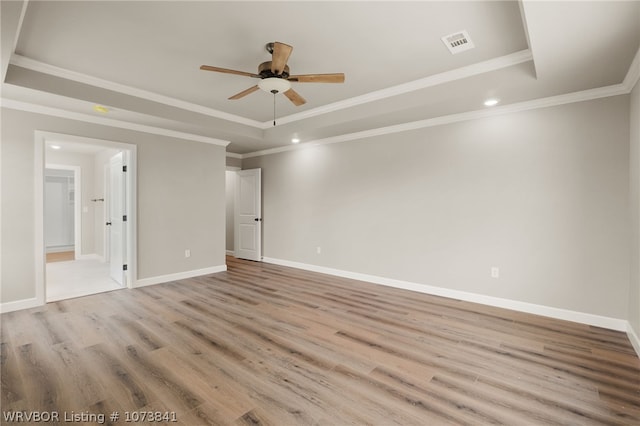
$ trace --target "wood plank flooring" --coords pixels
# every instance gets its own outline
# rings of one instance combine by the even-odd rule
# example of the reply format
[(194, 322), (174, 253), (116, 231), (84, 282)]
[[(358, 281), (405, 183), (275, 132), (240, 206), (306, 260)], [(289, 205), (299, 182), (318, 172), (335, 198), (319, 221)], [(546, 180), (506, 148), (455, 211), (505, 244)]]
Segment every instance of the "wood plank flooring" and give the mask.
[(46, 262), (49, 263), (55, 262), (70, 261), (75, 260), (75, 252), (73, 251), (69, 251), (65, 252), (58, 252), (46, 253)]
[[(105, 414), (104, 424), (125, 424), (126, 412), (174, 412), (179, 425), (316, 425), (370, 424), (377, 425), (505, 424), (640, 425), (640, 362), (624, 333), (464, 302), (405, 291), (283, 267), (228, 258), (228, 272), (132, 290), (124, 290), (52, 303), (40, 308), (3, 314), (1, 341), (1, 386), (2, 422), (7, 425), (6, 413), (24, 411), (93, 414)], [(117, 422), (109, 416), (116, 410), (121, 415)]]

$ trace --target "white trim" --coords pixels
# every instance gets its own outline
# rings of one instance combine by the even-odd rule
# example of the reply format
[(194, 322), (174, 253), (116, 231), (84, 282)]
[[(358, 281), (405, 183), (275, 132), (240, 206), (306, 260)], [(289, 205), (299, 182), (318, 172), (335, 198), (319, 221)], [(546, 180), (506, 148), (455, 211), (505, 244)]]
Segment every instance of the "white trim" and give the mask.
[(54, 253), (68, 252), (74, 250), (76, 250), (75, 249), (74, 245), (66, 245), (62, 246), (58, 246), (50, 247), (46, 248), (46, 252), (47, 254)]
[(36, 130), (34, 136), (35, 141), (34, 154), (34, 261), (35, 259), (34, 272), (35, 300), (38, 305), (45, 305), (46, 258), (45, 252), (46, 248), (44, 234), (44, 180), (45, 158), (45, 135)]
[(231, 142), (229, 141), (214, 138), (161, 128), (102, 117), (94, 116), (86, 114), (68, 111), (64, 110), (10, 99), (2, 98), (0, 106), (11, 109), (30, 112), (74, 120), (113, 127), (153, 134), (194, 141), (222, 146), (226, 146)]
[(133, 287), (136, 288), (163, 283), (185, 279), (222, 272), (227, 270), (227, 264), (200, 269), (187, 271), (152, 277), (140, 279), (137, 280)]
[(22, 6), (16, 29), (14, 36), (13, 43), (11, 47), (11, 51), (9, 59), (6, 63), (2, 64), (1, 77), (2, 75), (2, 82), (6, 81), (5, 80), (6, 76), (10, 62), (11, 56), (14, 54), (18, 44), (19, 38), (23, 24), (29, 2), (29, 0), (23, 0)]
[(11, 57), (10, 64), (34, 71), (39, 72), (109, 90), (159, 103), (225, 120), (258, 128), (262, 128), (263, 124), (258, 121), (184, 101), (152, 92), (117, 83), (59, 67), (42, 62), (23, 56), (14, 53)]
[(21, 12), (16, 30), (16, 32), (12, 48), (11, 53), (14, 54), (18, 44), (21, 31), (29, 2), (29, 0), (24, 0), (22, 7)]
[(625, 77), (622, 84), (629, 92), (631, 92), (640, 78), (640, 47), (635, 55), (633, 60)]
[(534, 77), (537, 78), (537, 70), (535, 64), (535, 58), (533, 54), (533, 46), (532, 48), (530, 33), (527, 19), (526, 14), (524, 7), (524, 0), (518, 0), (518, 2), (521, 18), (525, 36), (530, 53), (531, 51), (533, 65)]
[(95, 253), (90, 253), (92, 254), (86, 254), (77, 256), (76, 259), (77, 260), (93, 260), (102, 261), (104, 260), (103, 257)]
[(628, 322), (624, 320), (558, 308), (490, 296), (445, 288), (359, 273), (352, 272), (314, 265), (267, 257), (263, 257), (264, 262), (316, 272), (398, 288), (428, 294), (508, 309), (564, 320), (596, 326), (619, 331), (627, 331)]
[[(242, 159), (294, 150), (322, 144), (343, 142), (382, 135), (476, 119), (533, 109), (549, 107), (630, 93), (640, 77), (640, 50), (639, 48), (622, 84), (614, 85), (516, 103), (495, 108), (478, 110), (406, 123), (314, 140), (298, 144), (240, 154), (227, 152), (226, 157)], [(407, 83), (288, 116), (278, 119), (281, 124), (295, 121), (392, 96), (506, 67), (532, 60), (532, 52), (528, 49), (519, 52), (446, 72)], [(8, 99), (0, 99), (3, 107), (123, 128), (137, 131), (226, 146), (231, 142), (228, 141), (111, 119), (66, 111)], [(12, 63), (23, 66), (13, 62), (15, 58), (28, 64), (38, 67), (37, 71), (46, 72), (51, 66), (15, 54), (12, 58)], [(73, 73), (56, 67), (51, 68), (56, 72), (60, 72), (68, 79)], [(267, 121), (252, 126), (264, 129), (271, 127), (271, 121)], [(84, 76), (90, 79), (94, 77)]]
[(37, 298), (29, 298), (31, 299), (26, 299), (15, 301), (0, 303), (0, 314), (26, 309), (42, 306), (44, 303), (39, 301)]
[[(278, 119), (279, 124), (285, 124), (375, 101), (453, 81), (516, 65), (533, 59), (531, 52), (527, 49), (518, 52), (444, 72), (416, 80), (322, 106), (286, 116)], [(102, 79), (48, 64), (23, 56), (14, 53), (11, 57), (10, 63), (16, 66), (70, 80), (164, 104), (264, 130), (272, 127), (272, 120), (262, 122), (200, 105)]]
[[(527, 62), (532, 60), (531, 52), (527, 49), (515, 53), (466, 66), (405, 83), (372, 92), (359, 96), (339, 101), (287, 116), (278, 118), (278, 124), (281, 125), (348, 108), (419, 90), (470, 77)], [(262, 124), (264, 129), (272, 127), (272, 121), (267, 121)]]
[(627, 328), (626, 332), (629, 339), (636, 352), (636, 353), (640, 358), (640, 339), (633, 328), (630, 322), (627, 323)]
[[(516, 103), (494, 108), (477, 110), (389, 126), (314, 140), (294, 145), (289, 145), (242, 154), (227, 152), (225, 156), (233, 158), (243, 159), (307, 148), (313, 146), (343, 142), (425, 128), (523, 111), (544, 108), (626, 94), (630, 93), (633, 88), (621, 83), (614, 85)], [(200, 142), (226, 146), (231, 142), (198, 135), (194, 135), (170, 130), (78, 113), (7, 99), (0, 99), (2, 107), (104, 125)], [(640, 67), (640, 58), (637, 63)]]
[[(128, 148), (123, 148), (123, 157), (124, 163), (127, 167), (127, 171), (125, 180), (126, 196), (126, 214), (128, 215), (126, 229), (125, 255), (123, 260), (128, 265), (127, 270), (124, 274), (124, 284), (126, 288), (132, 288), (133, 284), (137, 278), (137, 243), (138, 239), (137, 228), (138, 219), (137, 214), (137, 207), (138, 203), (137, 192), (137, 176), (138, 172), (137, 153), (137, 145), (131, 144), (122, 144)], [(120, 144), (113, 144), (113, 147), (120, 145)]]
[(233, 256), (235, 256), (235, 251), (233, 250), (226, 250), (226, 255)]
[(82, 199), (82, 174), (80, 166), (72, 166), (59, 164), (45, 163), (45, 169), (62, 170), (70, 170), (74, 172), (74, 257), (78, 259), (82, 252), (82, 213), (81, 209)]
[(413, 130), (472, 120), (523, 111), (544, 108), (620, 95), (629, 93), (625, 86), (618, 84), (616, 85), (599, 88), (516, 103), (493, 108), (489, 108), (416, 121), (395, 125), (372, 129), (314, 140), (298, 144), (257, 151), (240, 155), (243, 159), (306, 148), (313, 146), (344, 142)]

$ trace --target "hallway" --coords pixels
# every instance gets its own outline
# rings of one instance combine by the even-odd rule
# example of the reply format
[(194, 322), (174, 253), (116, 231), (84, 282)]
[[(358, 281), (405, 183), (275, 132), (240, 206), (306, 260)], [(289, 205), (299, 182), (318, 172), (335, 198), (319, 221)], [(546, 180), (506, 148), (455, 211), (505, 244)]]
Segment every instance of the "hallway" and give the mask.
[(47, 302), (57, 301), (72, 298), (115, 290), (123, 288), (110, 277), (109, 270), (109, 263), (102, 262), (98, 257), (92, 257), (71, 261), (67, 261), (47, 263), (46, 270), (47, 278), (46, 283), (46, 298)]

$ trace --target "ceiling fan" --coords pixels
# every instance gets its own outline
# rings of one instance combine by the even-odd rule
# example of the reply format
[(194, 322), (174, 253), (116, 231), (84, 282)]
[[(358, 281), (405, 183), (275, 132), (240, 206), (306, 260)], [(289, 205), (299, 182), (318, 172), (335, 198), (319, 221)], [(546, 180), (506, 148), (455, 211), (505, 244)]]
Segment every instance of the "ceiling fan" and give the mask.
[(272, 56), (272, 61), (263, 62), (259, 65), (257, 74), (206, 65), (202, 65), (199, 69), (211, 71), (239, 75), (260, 79), (262, 80), (258, 84), (232, 96), (227, 99), (234, 100), (240, 99), (260, 89), (273, 94), (283, 93), (294, 105), (299, 106), (305, 104), (306, 100), (291, 88), (291, 82), (306, 83), (343, 83), (345, 79), (344, 73), (291, 75), (287, 62), (294, 47), (278, 42), (273, 42), (266, 45), (266, 49)]

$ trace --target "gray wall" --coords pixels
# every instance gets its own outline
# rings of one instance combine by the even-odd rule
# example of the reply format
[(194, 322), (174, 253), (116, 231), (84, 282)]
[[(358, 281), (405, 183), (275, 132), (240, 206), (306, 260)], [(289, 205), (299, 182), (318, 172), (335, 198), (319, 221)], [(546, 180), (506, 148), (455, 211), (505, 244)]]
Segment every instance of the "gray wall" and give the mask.
[(229, 167), (235, 167), (240, 168), (242, 165), (242, 160), (238, 158), (232, 157), (227, 157), (226, 160), (226, 165)]
[[(623, 319), (627, 318), (629, 290), (628, 208), (629, 180), (629, 96), (621, 96), (518, 113), (270, 155), (243, 160), (243, 169), (262, 167), (263, 191), (263, 256), (436, 286)], [(500, 279), (490, 278), (490, 267), (500, 267)]]
[(631, 94), (630, 105), (630, 204), (631, 230), (631, 266), (629, 308), (629, 321), (637, 336), (640, 336), (640, 219), (640, 83), (637, 83)]
[[(0, 302), (7, 302), (27, 299), (35, 297), (34, 277), (34, 130), (38, 130), (89, 137), (137, 145), (138, 241), (138, 279), (225, 265), (225, 147), (124, 130), (3, 108), (1, 141), (2, 175), (1, 210), (2, 225), (1, 254), (3, 263)], [(184, 258), (185, 248), (191, 249), (191, 258)]]

